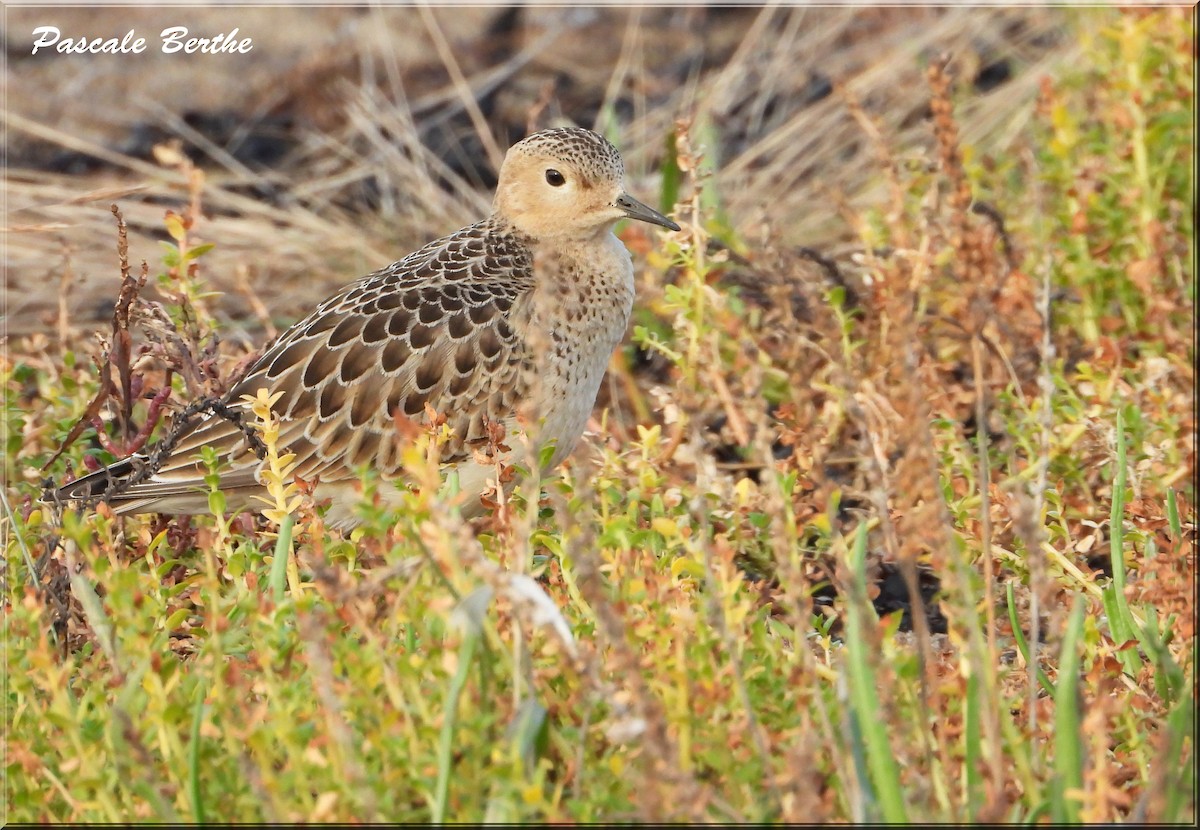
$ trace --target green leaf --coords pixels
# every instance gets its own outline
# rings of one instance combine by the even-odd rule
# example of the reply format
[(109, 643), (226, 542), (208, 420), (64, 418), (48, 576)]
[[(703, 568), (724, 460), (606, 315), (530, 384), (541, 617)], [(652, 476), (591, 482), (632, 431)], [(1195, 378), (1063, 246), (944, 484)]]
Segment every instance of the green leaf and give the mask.
[[(183, 258), (184, 262), (195, 260), (212, 250), (215, 246), (215, 243), (204, 243), (192, 247), (184, 253)], [(208, 292), (209, 295), (219, 294), (221, 292)]]

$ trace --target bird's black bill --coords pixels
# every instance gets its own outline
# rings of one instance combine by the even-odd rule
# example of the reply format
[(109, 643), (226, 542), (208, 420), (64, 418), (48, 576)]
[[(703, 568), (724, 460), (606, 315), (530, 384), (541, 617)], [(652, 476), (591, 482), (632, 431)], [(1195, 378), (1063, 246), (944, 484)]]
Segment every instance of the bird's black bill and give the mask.
[(642, 221), (661, 226), (676, 231), (680, 231), (680, 226), (662, 214), (637, 200), (627, 194), (623, 194), (615, 201), (615, 206), (623, 210), (628, 218)]

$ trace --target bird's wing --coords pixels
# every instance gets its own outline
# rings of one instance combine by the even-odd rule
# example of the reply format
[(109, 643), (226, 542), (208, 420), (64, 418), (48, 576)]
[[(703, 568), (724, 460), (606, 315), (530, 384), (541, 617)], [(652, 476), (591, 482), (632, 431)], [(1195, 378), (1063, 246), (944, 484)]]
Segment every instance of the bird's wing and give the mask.
[[(531, 310), (533, 256), (523, 240), (498, 228), (489, 220), (434, 242), (386, 268), (349, 285), (279, 336), (225, 397), (231, 408), (249, 413), (241, 398), (263, 388), (283, 394), (271, 409), (281, 420), (279, 446), (296, 454), (296, 474), (307, 480), (333, 481), (352, 477), (360, 465), (371, 465), (386, 475), (399, 471), (402, 441), (393, 418), (394, 411), (423, 423), (426, 403), (446, 419), (455, 436), (442, 450), (444, 463), (469, 457), (467, 443), (485, 436), (484, 421), (510, 418), (526, 393), (528, 350), (524, 335)], [(182, 432), (171, 454), (154, 476), (119, 495), (122, 500), (168, 497), (196, 491), (207, 472), (198, 450), (209, 445), (219, 452), (222, 490), (257, 487), (258, 459), (248, 447), (243, 428), (223, 417), (209, 416)]]

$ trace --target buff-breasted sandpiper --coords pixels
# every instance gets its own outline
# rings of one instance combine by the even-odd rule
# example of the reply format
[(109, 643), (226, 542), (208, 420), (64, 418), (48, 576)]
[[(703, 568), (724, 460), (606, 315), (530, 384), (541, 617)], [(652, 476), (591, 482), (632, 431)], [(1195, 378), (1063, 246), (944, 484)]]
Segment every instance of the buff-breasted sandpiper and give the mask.
[[(488, 421), (528, 428), (535, 447), (555, 446), (546, 468), (554, 467), (574, 449), (586, 425), (609, 359), (626, 330), (635, 293), (631, 257), (612, 231), (616, 222), (626, 217), (677, 230), (676, 223), (625, 193), (623, 162), (611, 142), (584, 128), (538, 131), (511, 147), (503, 163), (491, 215), (345, 287), (279, 336), (224, 398), (233, 409), (245, 406), (240, 399), (263, 388), (282, 394), (271, 410), (281, 419), (279, 444), (296, 455), (296, 476), (316, 484), (315, 498), (333, 500), (326, 520), (342, 527), (354, 526), (360, 468), (373, 465), (385, 480), (400, 478), (402, 441), (393, 412), (421, 421), (428, 406), (446, 420), (454, 435), (441, 449), (441, 463), (457, 470), (466, 513), (475, 515), (494, 466), (476, 463), (472, 449), (485, 434)], [(108, 500), (117, 514), (155, 512), (171, 514), (207, 513), (209, 505), (199, 448), (214, 446), (220, 459), (220, 486), (231, 510), (261, 508), (260, 459), (250, 450), (243, 430), (229, 418), (210, 415), (184, 425), (171, 452), (152, 475), (123, 490), (112, 486), (146, 465), (146, 456), (134, 456), (62, 487), (56, 497), (67, 502), (113, 492)], [(396, 487), (380, 487), (381, 495), (397, 497)]]

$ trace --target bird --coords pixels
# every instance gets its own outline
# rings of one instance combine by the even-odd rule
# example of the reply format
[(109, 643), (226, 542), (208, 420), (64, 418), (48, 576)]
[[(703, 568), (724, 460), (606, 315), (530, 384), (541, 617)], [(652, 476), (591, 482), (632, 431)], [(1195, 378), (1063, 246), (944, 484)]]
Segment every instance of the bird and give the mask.
[[(611, 355), (624, 337), (634, 302), (633, 260), (613, 231), (620, 220), (633, 219), (678, 232), (681, 226), (625, 191), (623, 160), (614, 144), (585, 128), (565, 127), (536, 131), (511, 146), (503, 159), (490, 215), (343, 287), (273, 340), (223, 397), (224, 413), (197, 413), (177, 426), (169, 452), (135, 454), (56, 489), (52, 501), (106, 500), (116, 515), (155, 513), (181, 515), (209, 512), (207, 473), (199, 451), (206, 446), (218, 451), (219, 487), (231, 512), (264, 508), (267, 491), (259, 475), (262, 462), (236, 415), (249, 412), (246, 399), (264, 388), (277, 397), (271, 411), (279, 420), (278, 446), (295, 455), (294, 475), (310, 483), (316, 501), (330, 500), (325, 523), (346, 530), (359, 525), (360, 469), (373, 466), (388, 485), (378, 488), (382, 501), (393, 506), (402, 500), (404, 436), (396, 424), (399, 416), (426, 424), (431, 413), (444, 419), (451, 435), (437, 450), (441, 468), (457, 472), (464, 516), (484, 514), (484, 496), (496, 465), (481, 463), (474, 451), (496, 422), (510, 432), (524, 427), (549, 472), (572, 452), (583, 433)], [(152, 457), (157, 468), (144, 475)]]

